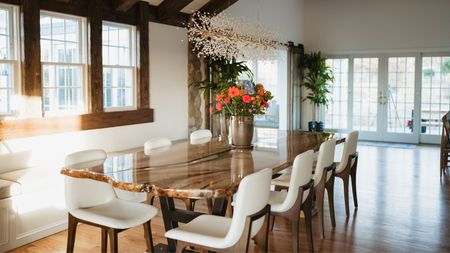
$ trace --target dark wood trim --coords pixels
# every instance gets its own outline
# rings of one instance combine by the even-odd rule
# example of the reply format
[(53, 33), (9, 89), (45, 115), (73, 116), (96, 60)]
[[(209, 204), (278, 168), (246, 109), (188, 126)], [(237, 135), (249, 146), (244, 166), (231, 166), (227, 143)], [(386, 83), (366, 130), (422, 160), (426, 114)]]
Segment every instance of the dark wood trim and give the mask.
[(129, 125), (153, 122), (153, 109), (145, 109), (141, 110), (116, 112), (111, 112), (95, 113), (72, 116), (52, 117), (5, 121), (0, 121), (0, 140), (9, 139), (21, 138), (48, 134), (52, 134), (75, 131), (88, 130), (112, 127)]
[(211, 1), (204, 5), (200, 10), (202, 12), (214, 13), (217, 14), (223, 11), (239, 0), (230, 0), (226, 1), (222, 0), (211, 0)]
[(113, 8), (118, 11), (125, 12), (129, 10), (132, 7), (139, 2), (141, 1), (139, 0), (113, 0)]
[(38, 117), (42, 115), (42, 99), (41, 72), (40, 39), (40, 11), (39, 2), (34, 0), (21, 0), (21, 17), (23, 25), (23, 67), (22, 71), (23, 89), (22, 94), (25, 99), (25, 110), (24, 114), (27, 116)]
[(94, 113), (98, 113), (103, 112), (103, 76), (102, 53), (102, 4), (101, 0), (90, 0), (88, 7), (89, 18), (88, 16), (89, 34), (89, 65), (88, 69), (89, 77), (89, 111)]
[(157, 9), (158, 14), (158, 18), (161, 20), (167, 20), (174, 16), (174, 15), (178, 13), (185, 7), (192, 2), (194, 1), (192, 0), (164, 0), (158, 7), (158, 11)]
[(141, 1), (138, 5), (138, 24), (137, 28), (138, 36), (138, 53), (137, 57), (138, 61), (137, 89), (137, 108), (142, 109), (149, 108), (149, 77), (149, 34), (148, 9), (148, 3)]
[(137, 25), (138, 19), (137, 17), (138, 13), (138, 9), (137, 5), (135, 5), (127, 10), (128, 11), (118, 11), (111, 6), (111, 5), (104, 2), (104, 0), (103, 1), (103, 20), (120, 23), (131, 25)]
[(85, 17), (88, 15), (88, 4), (92, 1), (73, 0), (69, 3), (63, 1), (57, 0), (43, 0), (37, 1), (35, 0), (36, 2), (40, 2), (40, 7), (43, 11), (44, 10), (61, 13)]
[(20, 5), (20, 0), (0, 0), (0, 3), (3, 3), (15, 5)]

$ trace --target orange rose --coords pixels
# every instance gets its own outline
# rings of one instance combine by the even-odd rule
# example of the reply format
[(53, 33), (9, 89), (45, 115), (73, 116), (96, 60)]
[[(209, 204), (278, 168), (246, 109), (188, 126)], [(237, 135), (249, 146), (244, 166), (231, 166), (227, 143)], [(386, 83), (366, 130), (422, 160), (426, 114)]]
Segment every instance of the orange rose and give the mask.
[(242, 98), (243, 102), (246, 103), (251, 103), (251, 97), (248, 95), (243, 95)]
[(234, 86), (230, 87), (228, 91), (228, 95), (232, 98), (240, 95), (240, 89)]
[(216, 95), (216, 101), (221, 101), (225, 95), (224, 93), (220, 93)]

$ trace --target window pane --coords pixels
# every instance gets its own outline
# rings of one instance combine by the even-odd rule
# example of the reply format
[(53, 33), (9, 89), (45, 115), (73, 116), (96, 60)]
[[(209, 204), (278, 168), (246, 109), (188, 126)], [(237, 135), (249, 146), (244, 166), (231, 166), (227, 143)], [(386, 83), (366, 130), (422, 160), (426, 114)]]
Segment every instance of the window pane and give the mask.
[(12, 65), (10, 64), (0, 64), (0, 113), (4, 114), (6, 113), (10, 113), (11, 111), (11, 104), (13, 88), (12, 85)]
[(348, 59), (342, 58), (344, 59), (329, 59), (325, 62), (331, 69), (335, 78), (334, 82), (330, 84), (331, 95), (331, 101), (325, 111), (325, 127), (329, 129), (347, 129), (348, 93)]
[(442, 57), (439, 56), (435, 57), (422, 57), (422, 89), (421, 96), (422, 94), (421, 109), (421, 133), (429, 135), (440, 135), (442, 130), (442, 124), (441, 119), (443, 114), (450, 110), (450, 57)]
[(104, 108), (119, 107), (126, 107), (133, 106), (134, 89), (133, 84), (133, 68), (109, 68), (105, 67), (103, 72), (104, 80)]
[(377, 107), (378, 99), (377, 95), (378, 83), (378, 58), (354, 58), (354, 65), (353, 96), (353, 129), (363, 131), (377, 131)]

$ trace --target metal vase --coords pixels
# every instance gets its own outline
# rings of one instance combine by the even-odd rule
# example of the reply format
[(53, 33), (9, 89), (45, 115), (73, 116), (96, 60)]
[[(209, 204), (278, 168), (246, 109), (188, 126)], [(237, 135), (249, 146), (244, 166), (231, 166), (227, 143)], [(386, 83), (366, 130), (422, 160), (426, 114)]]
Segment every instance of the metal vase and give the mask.
[(254, 128), (254, 117), (252, 116), (231, 116), (231, 126), (232, 144), (237, 147), (242, 148), (247, 148), (252, 146), (251, 143), (252, 143)]

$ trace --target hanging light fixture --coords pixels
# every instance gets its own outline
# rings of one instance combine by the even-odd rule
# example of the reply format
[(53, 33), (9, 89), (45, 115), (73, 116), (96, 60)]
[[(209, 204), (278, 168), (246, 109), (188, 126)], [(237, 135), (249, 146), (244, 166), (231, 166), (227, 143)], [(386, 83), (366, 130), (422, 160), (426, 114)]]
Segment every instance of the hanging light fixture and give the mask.
[(247, 21), (242, 18), (239, 19), (231, 17), (223, 13), (216, 15), (212, 15), (208, 13), (197, 12), (192, 15), (191, 22), (187, 25), (189, 42), (193, 43), (193, 49), (199, 57), (208, 57), (214, 60), (221, 59), (231, 60), (241, 58), (263, 58), (268, 55), (273, 53), (279, 44), (276, 39), (275, 33), (259, 24), (255, 24)]

